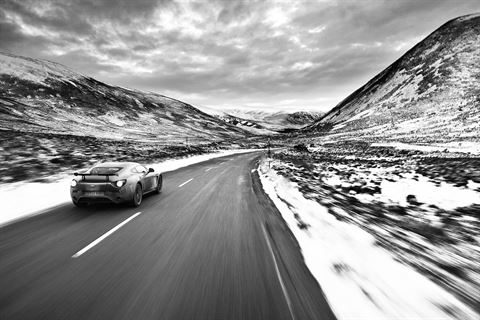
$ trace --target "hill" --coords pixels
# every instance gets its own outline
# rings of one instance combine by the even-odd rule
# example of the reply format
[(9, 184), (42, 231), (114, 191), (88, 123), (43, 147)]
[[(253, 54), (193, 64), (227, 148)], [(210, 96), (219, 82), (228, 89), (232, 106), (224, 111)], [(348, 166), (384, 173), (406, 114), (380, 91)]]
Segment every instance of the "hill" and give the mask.
[(0, 100), (0, 128), (25, 132), (53, 133), (106, 138), (175, 143), (184, 141), (187, 137), (195, 141), (203, 142), (244, 137), (248, 133), (239, 128), (221, 121), (181, 101), (153, 93), (148, 93), (106, 84), (74, 72), (59, 64), (47, 61), (0, 53), (0, 89), (2, 93)]
[(363, 86), (358, 89), (336, 106), (317, 122), (305, 129), (302, 133), (313, 133), (326, 132), (336, 135), (337, 139), (354, 137), (362, 139), (385, 140), (395, 140), (407, 142), (445, 142), (471, 140), (478, 140), (480, 132), (478, 108), (480, 104), (480, 44), (480, 13), (453, 19), (443, 25)]

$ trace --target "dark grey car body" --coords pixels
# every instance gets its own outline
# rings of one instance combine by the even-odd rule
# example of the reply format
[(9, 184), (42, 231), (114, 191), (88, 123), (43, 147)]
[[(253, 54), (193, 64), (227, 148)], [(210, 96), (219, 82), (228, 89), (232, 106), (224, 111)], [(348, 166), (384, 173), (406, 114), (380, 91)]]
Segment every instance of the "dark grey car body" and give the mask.
[(82, 206), (90, 203), (107, 202), (119, 203), (128, 202), (135, 206), (140, 205), (144, 194), (152, 192), (160, 193), (162, 186), (163, 178), (161, 173), (155, 172), (152, 168), (148, 169), (140, 164), (131, 162), (110, 162), (99, 164), (81, 173), (75, 173), (75, 176), (71, 183), (70, 192), (73, 203), (78, 206)]

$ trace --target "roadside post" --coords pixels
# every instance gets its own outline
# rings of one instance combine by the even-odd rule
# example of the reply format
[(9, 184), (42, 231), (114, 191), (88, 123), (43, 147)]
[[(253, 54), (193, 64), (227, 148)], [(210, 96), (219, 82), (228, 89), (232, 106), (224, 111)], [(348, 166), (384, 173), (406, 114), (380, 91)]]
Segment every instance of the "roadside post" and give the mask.
[(268, 137), (267, 146), (268, 150), (267, 152), (269, 167), (269, 171), (271, 167), (271, 148), (270, 137)]

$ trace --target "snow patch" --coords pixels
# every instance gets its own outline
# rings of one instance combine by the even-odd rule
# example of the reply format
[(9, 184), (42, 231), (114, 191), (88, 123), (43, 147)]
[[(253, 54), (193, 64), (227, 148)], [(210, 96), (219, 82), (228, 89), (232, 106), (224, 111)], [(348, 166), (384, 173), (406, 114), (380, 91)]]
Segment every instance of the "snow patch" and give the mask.
[(438, 187), (435, 183), (430, 182), (428, 178), (418, 174), (418, 181), (411, 178), (403, 178), (397, 181), (393, 182), (385, 180), (381, 182), (381, 193), (378, 200), (395, 202), (404, 206), (408, 205), (406, 198), (410, 194), (415, 195), (419, 202), (433, 205), (446, 210), (452, 210), (459, 207), (465, 207), (474, 204), (480, 204), (480, 193), (470, 189), (457, 187), (449, 183), (442, 182)]
[(430, 48), (424, 51), (424, 53), (420, 56), (423, 58), (424, 58), (429, 55), (440, 47), (440, 43), (437, 42), (437, 43)]
[(372, 108), (365, 110), (361, 112), (360, 112), (354, 116), (345, 121), (344, 124), (349, 122), (357, 120), (368, 117), (369, 116), (374, 112), (373, 108)]
[(1, 103), (8, 106), (12, 106), (14, 105), (10, 102), (6, 101), (2, 99), (0, 99), (0, 103)]
[(117, 115), (111, 112), (108, 112), (107, 114), (97, 117), (99, 118), (116, 125), (119, 126), (125, 126), (126, 122), (121, 119), (120, 118), (121, 115)]
[(133, 98), (133, 99), (139, 108), (143, 108), (144, 107), (143, 103), (140, 102), (137, 98)]
[(72, 85), (77, 88), (79, 87), (73, 82), (69, 80), (65, 80), (63, 81)]
[(332, 127), (332, 131), (338, 130), (346, 126), (347, 124), (347, 122), (345, 122), (337, 124)]
[(470, 20), (475, 18), (480, 17), (480, 13), (475, 13), (477, 14), (473, 14), (462, 17), (457, 19), (457, 21), (465, 21)]
[(449, 152), (456, 152), (476, 154), (480, 154), (480, 142), (473, 142), (465, 141), (463, 142), (437, 143), (426, 145), (406, 144), (408, 143), (392, 142), (372, 143), (372, 146), (391, 147), (401, 150), (416, 150), (426, 152), (438, 152), (447, 150)]

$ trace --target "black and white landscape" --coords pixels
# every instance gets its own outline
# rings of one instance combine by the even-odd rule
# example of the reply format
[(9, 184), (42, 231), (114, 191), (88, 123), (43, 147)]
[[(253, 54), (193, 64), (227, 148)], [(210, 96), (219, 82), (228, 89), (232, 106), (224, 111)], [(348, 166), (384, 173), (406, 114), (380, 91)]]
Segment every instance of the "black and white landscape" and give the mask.
[[(320, 2), (234, 1), (195, 2), (187, 1), (6, 1), (0, 7), (0, 319), (478, 319), (480, 315), (480, 112), (480, 5), (473, 1), (324, 1)], [(85, 207), (73, 206), (69, 191), (73, 175), (101, 162), (137, 162), (164, 174), (161, 195), (145, 197), (140, 207), (92, 203)]]

